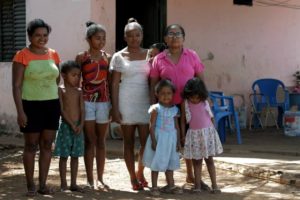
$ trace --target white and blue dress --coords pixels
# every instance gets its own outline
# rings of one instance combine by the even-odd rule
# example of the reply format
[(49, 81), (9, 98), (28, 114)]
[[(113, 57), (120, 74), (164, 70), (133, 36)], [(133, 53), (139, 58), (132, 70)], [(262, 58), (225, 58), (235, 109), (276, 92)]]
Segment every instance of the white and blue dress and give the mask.
[(149, 114), (155, 110), (157, 113), (157, 117), (155, 127), (155, 137), (157, 141), (156, 151), (153, 151), (151, 147), (152, 140), (150, 134), (147, 140), (144, 153), (143, 160), (144, 165), (149, 168), (153, 171), (165, 172), (167, 170), (175, 170), (180, 168), (180, 159), (179, 154), (176, 150), (177, 144), (177, 131), (175, 127), (175, 118), (179, 117), (179, 109), (175, 106), (169, 107), (165, 107), (158, 103), (151, 106), (149, 110)]

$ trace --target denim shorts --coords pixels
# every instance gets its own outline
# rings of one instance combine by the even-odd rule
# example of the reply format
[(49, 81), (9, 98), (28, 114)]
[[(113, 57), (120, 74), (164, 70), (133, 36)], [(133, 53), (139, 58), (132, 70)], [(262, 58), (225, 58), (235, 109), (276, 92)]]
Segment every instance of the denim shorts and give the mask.
[(102, 124), (107, 123), (110, 121), (109, 110), (110, 112), (111, 106), (110, 102), (90, 102), (86, 101), (84, 102), (85, 106), (85, 121), (91, 121), (96, 120), (96, 123)]

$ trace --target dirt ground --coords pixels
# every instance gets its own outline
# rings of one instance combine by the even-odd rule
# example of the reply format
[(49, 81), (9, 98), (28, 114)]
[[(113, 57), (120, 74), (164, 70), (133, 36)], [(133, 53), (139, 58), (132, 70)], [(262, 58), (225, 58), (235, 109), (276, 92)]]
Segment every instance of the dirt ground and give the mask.
[[(175, 172), (175, 181), (178, 186), (184, 186), (185, 190), (183, 195), (179, 195), (161, 194), (161, 196), (156, 198), (151, 197), (147, 187), (144, 191), (138, 192), (132, 191), (129, 182), (129, 178), (123, 158), (118, 158), (108, 155), (105, 168), (104, 180), (111, 188), (109, 191), (87, 190), (84, 194), (76, 192), (60, 192), (59, 187), (60, 183), (58, 169), (58, 159), (53, 157), (48, 178), (48, 182), (49, 186), (54, 188), (57, 192), (52, 196), (46, 196), (38, 195), (33, 199), (73, 199), (117, 199), (121, 200), (156, 199), (182, 199), (199, 200), (203, 199), (242, 200), (248, 200), (253, 199), (257, 200), (274, 199), (300, 199), (300, 192), (298, 188), (267, 181), (243, 176), (243, 175), (219, 169), (217, 169), (217, 179), (222, 192), (221, 194), (214, 194), (204, 191), (200, 194), (191, 194), (190, 190), (191, 186), (184, 185), (185, 175), (184, 163), (181, 169)], [(13, 145), (0, 144), (0, 200), (9, 199), (30, 199), (25, 197), (26, 187), (23, 165), (22, 164), (22, 147)], [(81, 157), (79, 165), (78, 184), (83, 187), (86, 181), (83, 159)], [(205, 182), (210, 185), (210, 181), (206, 169), (203, 174)], [(159, 176), (159, 186), (165, 186), (163, 173)], [(150, 169), (145, 169), (146, 177), (150, 183)], [(37, 181), (38, 171), (36, 165), (35, 176)]]

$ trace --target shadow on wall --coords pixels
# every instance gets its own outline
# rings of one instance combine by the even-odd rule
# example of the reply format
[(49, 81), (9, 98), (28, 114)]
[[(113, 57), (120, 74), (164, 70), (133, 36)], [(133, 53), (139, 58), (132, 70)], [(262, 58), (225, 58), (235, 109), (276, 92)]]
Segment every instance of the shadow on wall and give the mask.
[(7, 134), (14, 134), (19, 133), (19, 128), (17, 124), (16, 117), (14, 116), (8, 115), (5, 113), (1, 113), (0, 116), (0, 135)]

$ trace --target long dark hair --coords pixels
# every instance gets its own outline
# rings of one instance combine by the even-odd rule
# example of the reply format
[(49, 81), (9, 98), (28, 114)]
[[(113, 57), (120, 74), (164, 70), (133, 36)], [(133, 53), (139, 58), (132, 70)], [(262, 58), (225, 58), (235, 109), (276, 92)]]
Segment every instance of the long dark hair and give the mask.
[(195, 77), (195, 78), (190, 79), (186, 84), (184, 88), (183, 93), (182, 95), (184, 99), (187, 99), (193, 96), (197, 96), (202, 100), (206, 100), (208, 97), (208, 91), (204, 82), (199, 78)]

